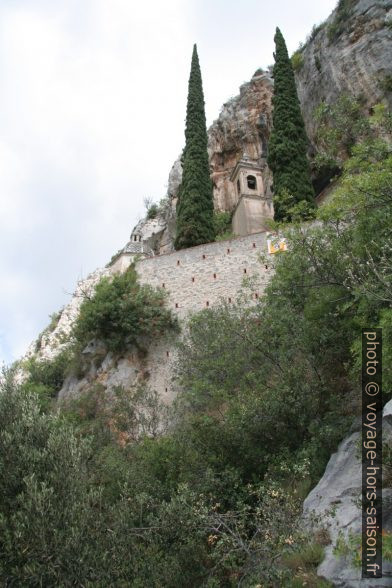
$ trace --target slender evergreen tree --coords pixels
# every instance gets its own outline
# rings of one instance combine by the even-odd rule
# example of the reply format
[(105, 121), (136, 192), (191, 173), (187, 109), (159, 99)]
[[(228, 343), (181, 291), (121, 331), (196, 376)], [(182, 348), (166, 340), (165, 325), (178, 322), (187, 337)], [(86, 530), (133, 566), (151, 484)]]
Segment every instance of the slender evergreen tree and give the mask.
[(302, 211), (305, 217), (315, 205), (314, 192), (310, 177), (310, 169), (307, 154), (308, 141), (297, 93), (293, 69), (281, 31), (277, 27), (274, 39), (275, 43), (275, 62), (273, 71), (274, 83), (273, 112), (273, 126), (269, 144), (268, 164), (273, 173), (275, 220), (291, 220), (293, 206)]
[(196, 45), (194, 45), (192, 59), (188, 90), (188, 95), (185, 136), (186, 142), (182, 158), (183, 164), (183, 174), (177, 206), (177, 226), (175, 248), (180, 249), (214, 241), (215, 237), (213, 217), (213, 200), (212, 183), (210, 178), (209, 163), (207, 148), (207, 134), (201, 73)]

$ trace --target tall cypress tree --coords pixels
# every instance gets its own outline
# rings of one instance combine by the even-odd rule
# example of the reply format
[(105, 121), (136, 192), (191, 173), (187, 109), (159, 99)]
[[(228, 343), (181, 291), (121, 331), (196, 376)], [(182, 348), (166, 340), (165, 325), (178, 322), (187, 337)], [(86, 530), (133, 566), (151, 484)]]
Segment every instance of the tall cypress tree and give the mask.
[(209, 163), (207, 148), (207, 134), (201, 73), (196, 45), (194, 44), (188, 90), (188, 95), (185, 136), (186, 142), (182, 158), (183, 164), (183, 173), (177, 205), (177, 227), (175, 243), (175, 249), (181, 249), (213, 241), (215, 237), (213, 218), (213, 198), (212, 183), (210, 178)]
[(269, 144), (268, 164), (273, 173), (275, 220), (291, 220), (290, 209), (302, 201), (307, 202), (308, 206), (301, 206), (304, 211), (315, 206), (314, 197), (314, 191), (311, 183), (309, 163), (306, 156), (308, 141), (296, 88), (293, 69), (281, 31), (277, 27), (274, 39), (275, 43), (275, 62), (273, 71), (274, 83), (273, 110), (273, 126)]

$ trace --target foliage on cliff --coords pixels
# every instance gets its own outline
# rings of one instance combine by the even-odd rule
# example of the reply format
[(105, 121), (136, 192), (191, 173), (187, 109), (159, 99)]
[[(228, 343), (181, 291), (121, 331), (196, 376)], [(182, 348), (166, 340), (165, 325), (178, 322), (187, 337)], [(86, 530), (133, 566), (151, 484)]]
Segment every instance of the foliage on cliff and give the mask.
[(185, 133), (186, 143), (183, 155), (183, 173), (177, 206), (177, 220), (175, 248), (180, 249), (214, 241), (215, 235), (213, 216), (213, 196), (207, 148), (207, 134), (201, 73), (196, 45), (194, 44), (189, 82)]
[[(337, 101), (332, 104), (321, 103), (314, 113), (315, 120), (317, 121), (317, 152), (314, 163), (318, 169), (331, 170), (339, 171), (343, 166), (344, 161), (348, 159), (352, 154), (352, 150), (355, 144), (360, 140), (364, 140), (372, 135), (372, 126), (368, 118), (364, 116), (362, 106), (359, 101), (352, 96), (347, 94), (342, 94)], [(382, 104), (375, 107), (376, 113), (382, 114)]]
[(23, 388), (38, 395), (43, 406), (48, 406), (51, 399), (57, 396), (67, 376), (73, 375), (80, 376), (85, 368), (82, 351), (91, 341), (99, 341), (106, 350), (118, 354), (124, 353), (131, 345), (144, 348), (151, 340), (169, 331), (178, 329), (178, 321), (165, 305), (167, 295), (164, 290), (139, 284), (134, 267), (132, 265), (127, 271), (111, 278), (105, 277), (98, 283), (93, 294), (85, 296), (70, 336), (64, 339), (62, 350), (51, 358), (44, 358), (33, 356), (21, 363), (25, 376)]
[(66, 349), (59, 353), (52, 359), (37, 360), (34, 356), (28, 359), (23, 365), (27, 377), (24, 383), (24, 388), (29, 391), (34, 391), (39, 397), (45, 406), (51, 398), (55, 398), (62, 386), (69, 369), (72, 358), (72, 353), (71, 349)]
[(328, 32), (328, 38), (330, 43), (336, 42), (343, 33), (347, 28), (347, 23), (352, 13), (352, 9), (358, 0), (339, 0), (337, 6), (335, 10), (335, 15), (333, 21), (329, 24), (327, 32)]
[(273, 70), (274, 84), (273, 111), (273, 126), (269, 143), (268, 164), (273, 173), (275, 220), (282, 221), (290, 220), (297, 205), (301, 202), (301, 215), (306, 216), (314, 206), (314, 193), (310, 178), (310, 170), (307, 155), (308, 142), (297, 93), (293, 69), (282, 33), (277, 27), (275, 38), (275, 62)]
[(155, 337), (176, 326), (176, 322), (169, 309), (164, 306), (166, 295), (162, 289), (154, 289), (147, 285), (139, 285), (135, 269), (132, 265), (124, 274), (117, 274), (112, 278), (104, 277), (98, 284), (92, 297), (86, 297), (82, 304), (73, 332), (73, 336), (80, 348), (95, 339), (104, 342), (108, 349), (115, 352), (124, 351), (128, 346), (140, 343), (141, 338), (148, 338)]

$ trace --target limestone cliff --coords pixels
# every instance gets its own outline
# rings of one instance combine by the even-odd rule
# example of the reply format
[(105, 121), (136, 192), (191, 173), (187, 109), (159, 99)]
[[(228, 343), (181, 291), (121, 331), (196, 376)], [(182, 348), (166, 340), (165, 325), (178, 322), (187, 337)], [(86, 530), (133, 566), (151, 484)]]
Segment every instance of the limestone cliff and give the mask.
[(251, 80), (240, 87), (240, 94), (224, 104), (218, 118), (211, 126), (208, 131), (208, 147), (211, 171), (211, 176), (213, 183), (215, 209), (231, 211), (235, 205), (238, 198), (235, 192), (235, 187), (229, 179), (232, 171), (243, 154), (262, 164), (266, 158), (268, 141), (272, 122), (271, 113), (271, 103), (273, 92), (273, 83), (270, 74), (260, 69), (256, 71)]
[(301, 52), (302, 59), (296, 73), (297, 87), (308, 136), (314, 147), (316, 147), (316, 123), (313, 110), (323, 101), (332, 104), (341, 94), (348, 93), (362, 100), (365, 108), (369, 109), (376, 104), (384, 100), (392, 107), (392, 2), (385, 0), (354, 0), (339, 3), (348, 7), (344, 13), (338, 7), (323, 24), (316, 27)]

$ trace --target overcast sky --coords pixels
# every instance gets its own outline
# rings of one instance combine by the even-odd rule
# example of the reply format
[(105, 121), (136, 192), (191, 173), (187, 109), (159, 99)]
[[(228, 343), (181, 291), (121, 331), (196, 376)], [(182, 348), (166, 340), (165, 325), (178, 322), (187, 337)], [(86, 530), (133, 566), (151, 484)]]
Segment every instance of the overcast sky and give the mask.
[(158, 200), (165, 195), (169, 169), (183, 147), (187, 86), (193, 42), (197, 43), (202, 72), (208, 125), (217, 117), (222, 104), (237, 93), (240, 84), (249, 79), (258, 67), (266, 67), (272, 63), (274, 27), (281, 27), (290, 53), (305, 39), (312, 26), (324, 20), (335, 6), (336, 0), (188, 0), (0, 0), (0, 361), (9, 362), (21, 356), (29, 344), (48, 323), (48, 316), (66, 303), (78, 279), (106, 263), (117, 250), (125, 244), (134, 225), (144, 215), (143, 199), (148, 196)]

